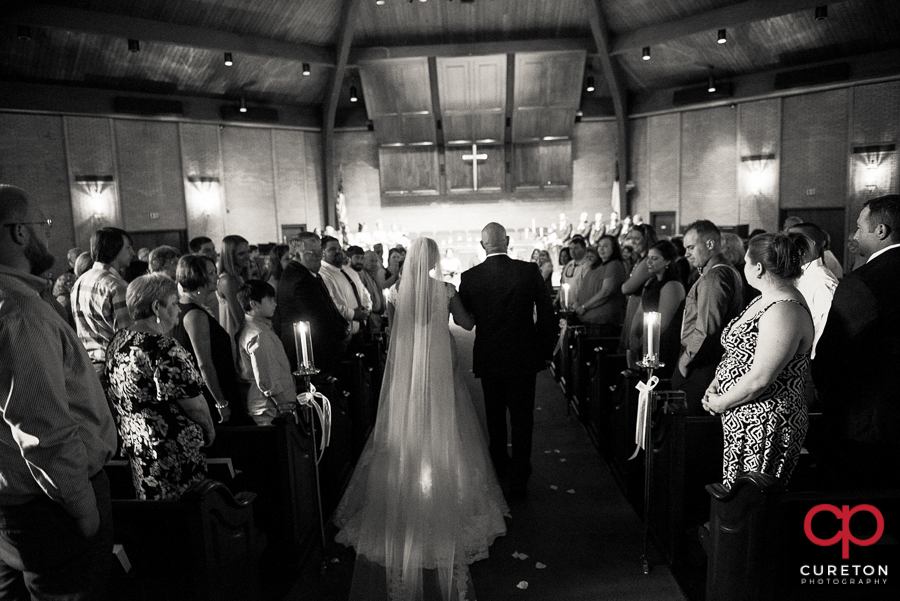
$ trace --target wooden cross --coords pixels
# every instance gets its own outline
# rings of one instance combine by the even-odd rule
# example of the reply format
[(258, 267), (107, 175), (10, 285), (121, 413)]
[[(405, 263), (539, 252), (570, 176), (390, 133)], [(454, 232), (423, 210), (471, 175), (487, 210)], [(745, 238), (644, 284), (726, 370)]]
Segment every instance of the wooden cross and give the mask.
[(478, 176), (477, 165), (479, 160), (486, 160), (488, 155), (486, 153), (478, 154), (477, 151), (477, 144), (472, 143), (472, 154), (465, 154), (462, 156), (462, 160), (467, 161), (472, 161), (473, 179), (473, 188), (476, 192), (478, 189)]

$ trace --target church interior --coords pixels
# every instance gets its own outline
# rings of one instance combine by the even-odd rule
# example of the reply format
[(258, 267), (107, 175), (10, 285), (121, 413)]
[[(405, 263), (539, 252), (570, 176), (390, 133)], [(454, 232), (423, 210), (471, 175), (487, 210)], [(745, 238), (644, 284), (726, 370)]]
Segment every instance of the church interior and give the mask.
[[(92, 232), (108, 225), (131, 233), (135, 249), (167, 244), (187, 252), (188, 239), (239, 234), (264, 249), (302, 231), (342, 230), (354, 244), (429, 236), (467, 262), (476, 255), (481, 227), (493, 221), (505, 224), (518, 257), (527, 260), (540, 237), (556, 228), (563, 214), (576, 226), (581, 216), (639, 216), (663, 237), (680, 234), (694, 221), (707, 218), (728, 232), (777, 231), (789, 215), (818, 224), (829, 234), (837, 261), (852, 264), (846, 245), (866, 200), (897, 192), (900, 179), (900, 6), (893, 0), (123, 0), (38, 0), (8, 4), (0, 16), (0, 182), (26, 189), (54, 222), (50, 246), (61, 274), (70, 247), (88, 248)], [(472, 576), (480, 600), (806, 598), (801, 590), (758, 584), (769, 548), (751, 534), (698, 533), (719, 497), (703, 488), (721, 475), (721, 460), (700, 455), (691, 443), (722, 444), (715, 418), (656, 415), (670, 436), (633, 461), (637, 379), (619, 380), (624, 363), (613, 342), (562, 332), (561, 351), (538, 384), (534, 492)], [(214, 446), (211, 473), (246, 479), (248, 493), (210, 492), (199, 500), (118, 506), (128, 562), (118, 562), (110, 593), (125, 598), (345, 600), (352, 575), (353, 553), (336, 545), (327, 522), (371, 427), (378, 403), (377, 360), (360, 355), (356, 381), (322, 390), (334, 405), (332, 445), (316, 463), (316, 437), (309, 414), (259, 433), (228, 431)], [(170, 589), (155, 589), (171, 570)]]

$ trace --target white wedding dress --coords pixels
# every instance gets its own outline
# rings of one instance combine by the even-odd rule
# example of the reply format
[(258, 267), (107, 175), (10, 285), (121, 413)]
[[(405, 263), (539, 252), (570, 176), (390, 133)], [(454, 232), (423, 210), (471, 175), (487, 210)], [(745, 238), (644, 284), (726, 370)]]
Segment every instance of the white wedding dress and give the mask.
[(440, 281), (439, 255), (435, 241), (421, 237), (412, 244), (395, 299), (395, 315), (376, 424), (333, 519), (340, 530), (335, 540), (355, 548), (357, 556), (350, 599), (403, 601), (429, 599), (475, 599), (467, 565), (488, 556), (488, 549), (496, 537), (506, 533), (504, 517), (510, 515), (488, 455), (486, 436), (457, 363), (455, 345), (449, 330), (449, 303), (456, 290)]

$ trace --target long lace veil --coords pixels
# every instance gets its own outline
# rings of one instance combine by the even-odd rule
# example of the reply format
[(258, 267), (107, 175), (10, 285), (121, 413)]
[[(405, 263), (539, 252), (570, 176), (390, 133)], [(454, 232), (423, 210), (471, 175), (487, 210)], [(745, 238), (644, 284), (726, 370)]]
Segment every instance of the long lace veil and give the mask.
[(441, 279), (440, 256), (435, 241), (420, 237), (411, 246), (398, 290), (395, 315), (376, 425), (338, 512), (339, 541), (354, 544), (357, 552), (351, 599), (421, 600), (423, 595), (434, 599), (438, 590), (445, 601), (455, 594), (454, 567), (466, 560), (457, 545), (461, 506), (458, 500), (460, 443), (454, 397), (454, 382), (447, 291)]

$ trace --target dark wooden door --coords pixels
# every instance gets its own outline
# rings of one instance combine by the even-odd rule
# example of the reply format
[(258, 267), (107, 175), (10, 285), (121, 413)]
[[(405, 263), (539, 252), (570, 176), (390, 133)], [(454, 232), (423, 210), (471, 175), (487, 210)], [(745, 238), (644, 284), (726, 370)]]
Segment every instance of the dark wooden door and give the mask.
[(135, 251), (141, 248), (148, 248), (152, 250), (157, 247), (164, 245), (172, 246), (184, 253), (188, 251), (187, 244), (187, 234), (186, 230), (158, 230), (152, 231), (129, 232), (132, 239), (132, 245)]
[(303, 232), (307, 231), (306, 224), (283, 224), (281, 228), (282, 240), (282, 244), (287, 244), (291, 237)]
[(652, 212), (650, 215), (650, 225), (653, 226), (659, 239), (668, 238), (677, 235), (676, 224), (676, 213), (674, 212)]

